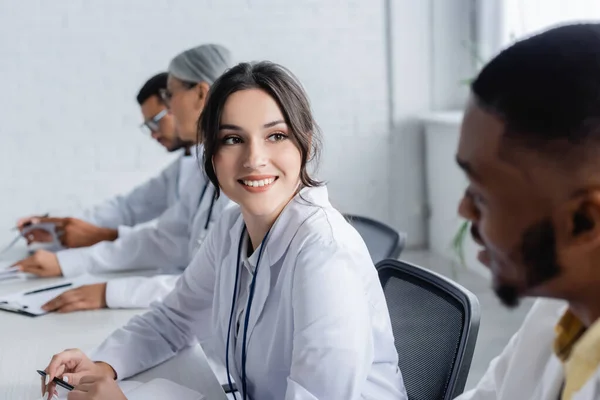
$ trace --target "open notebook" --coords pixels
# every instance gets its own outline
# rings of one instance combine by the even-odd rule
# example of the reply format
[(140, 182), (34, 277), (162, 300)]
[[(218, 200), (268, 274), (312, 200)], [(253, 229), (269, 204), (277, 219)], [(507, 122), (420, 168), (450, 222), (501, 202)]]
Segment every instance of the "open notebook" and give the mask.
[[(119, 382), (119, 385), (126, 396), (128, 400), (206, 400), (206, 397), (199, 393), (169, 380), (157, 378), (145, 383), (130, 381), (125, 381)], [(66, 400), (68, 392), (59, 387), (59, 400)]]

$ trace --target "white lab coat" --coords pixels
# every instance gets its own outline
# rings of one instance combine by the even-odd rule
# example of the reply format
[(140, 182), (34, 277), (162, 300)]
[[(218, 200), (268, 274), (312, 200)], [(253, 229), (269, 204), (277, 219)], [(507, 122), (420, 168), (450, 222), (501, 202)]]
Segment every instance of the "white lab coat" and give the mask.
[[(564, 380), (564, 373), (562, 363), (554, 354), (553, 347), (555, 336), (555, 327), (559, 320), (566, 310), (567, 306), (563, 301), (543, 299), (536, 302), (527, 316), (518, 332), (514, 335), (500, 355), (494, 359), (483, 377), (474, 389), (456, 398), (456, 400), (559, 400)], [(600, 368), (594, 377), (590, 379), (578, 393), (574, 395), (573, 400), (596, 400), (600, 398)]]
[(98, 226), (117, 229), (121, 238), (136, 225), (150, 221), (158, 217), (167, 209), (180, 199), (183, 186), (182, 184), (191, 173), (193, 168), (199, 168), (195, 157), (182, 155), (164, 169), (159, 175), (136, 187), (130, 192), (125, 195), (118, 195), (84, 211), (76, 217)]
[[(326, 187), (303, 189), (286, 207), (272, 228), (258, 270), (256, 287), (247, 329), (248, 341), (247, 371), (248, 393), (255, 400), (341, 399), (406, 400), (406, 395), (401, 374), (397, 366), (398, 356), (396, 352), (389, 314), (378, 276), (362, 238), (329, 202)], [(221, 356), (224, 365), (228, 329), (236, 271), (237, 253), (243, 222), (239, 207), (225, 213), (178, 282), (175, 290), (143, 316), (134, 317), (125, 327), (114, 332), (90, 357), (107, 362), (116, 370), (120, 380), (165, 361), (198, 338), (201, 342), (210, 337), (214, 346), (210, 352)], [(234, 345), (234, 321), (230, 346), (230, 369), (237, 386), (241, 388), (241, 345)], [(238, 331), (241, 338), (244, 326), (242, 322)]]
[(158, 269), (156, 277), (131, 277), (110, 280), (107, 285), (106, 301), (109, 308), (140, 308), (147, 307), (154, 301), (161, 299), (172, 290), (179, 275), (189, 263), (210, 229), (225, 208), (234, 205), (223, 193), (210, 209), (216, 191), (197, 163), (185, 185), (185, 189), (180, 200), (162, 214), (154, 225), (142, 227), (134, 230), (127, 235), (112, 242), (105, 241), (90, 247), (64, 250), (56, 253), (64, 277), (70, 277), (85, 273), (103, 273), (139, 269)]

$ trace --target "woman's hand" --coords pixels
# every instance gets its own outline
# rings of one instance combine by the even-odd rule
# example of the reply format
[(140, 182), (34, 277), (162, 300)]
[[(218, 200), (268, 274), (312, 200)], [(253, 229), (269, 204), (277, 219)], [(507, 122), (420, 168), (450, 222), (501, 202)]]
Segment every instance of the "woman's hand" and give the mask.
[(68, 349), (58, 354), (54, 355), (45, 370), (47, 374), (45, 378), (42, 378), (42, 396), (47, 392), (50, 400), (56, 389), (56, 385), (53, 381), (54, 377), (61, 379), (74, 386), (78, 385), (83, 377), (91, 375), (98, 376), (105, 376), (114, 381), (116, 377), (114, 370), (107, 363), (93, 363), (80, 349)]
[(85, 376), (80, 379), (79, 383), (74, 390), (69, 393), (67, 397), (68, 400), (127, 400), (116, 381), (107, 375), (93, 375), (91, 376)]

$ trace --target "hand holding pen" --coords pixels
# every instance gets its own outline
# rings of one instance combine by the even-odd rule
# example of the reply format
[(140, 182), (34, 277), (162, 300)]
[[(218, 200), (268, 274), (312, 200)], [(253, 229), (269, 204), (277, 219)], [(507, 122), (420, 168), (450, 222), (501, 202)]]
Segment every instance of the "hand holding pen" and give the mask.
[(75, 349), (69, 349), (53, 356), (48, 366), (43, 371), (46, 375), (42, 382), (42, 395), (47, 394), (49, 400), (55, 392), (57, 383), (54, 378), (59, 377), (70, 385), (75, 386), (72, 392), (82, 392), (77, 394), (78, 398), (87, 399), (86, 395), (91, 389), (95, 390), (98, 398), (110, 400), (125, 399), (116, 382), (116, 373), (110, 365), (102, 362), (92, 362), (81, 350)]
[(30, 216), (18, 219), (16, 226), (11, 230), (17, 230), (21, 231), (25, 228), (30, 226), (33, 224), (37, 223), (36, 221), (42, 218), (46, 218), (49, 217), (49, 213), (44, 213), (46, 214), (35, 216)]

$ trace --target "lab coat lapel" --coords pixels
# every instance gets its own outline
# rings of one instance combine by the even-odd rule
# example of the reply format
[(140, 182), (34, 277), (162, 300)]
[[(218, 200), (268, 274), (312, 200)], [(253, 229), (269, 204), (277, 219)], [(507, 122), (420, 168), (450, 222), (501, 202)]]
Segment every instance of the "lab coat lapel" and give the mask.
[(564, 380), (564, 373), (562, 363), (553, 355), (549, 360), (542, 376), (538, 383), (537, 388), (532, 399), (547, 400), (555, 400), (560, 399), (561, 390)]
[(269, 256), (269, 248), (268, 243), (261, 258), (257, 271), (254, 294), (248, 320), (248, 334), (247, 343), (249, 343), (256, 324), (263, 310), (266, 301), (270, 292), (271, 279), (271, 275), (270, 271), (271, 263)]
[[(555, 400), (560, 399), (562, 387), (564, 382), (564, 369), (562, 363), (554, 354), (551, 348), (547, 350), (553, 353), (550, 356), (540, 380), (539, 381), (533, 399), (548, 400)], [(552, 320), (553, 322), (555, 317), (557, 322), (567, 309), (567, 306), (559, 308)]]
[(248, 344), (254, 329), (260, 317), (271, 290), (271, 267), (283, 257), (301, 225), (321, 207), (329, 205), (327, 190), (324, 186), (315, 188), (304, 188), (288, 204), (275, 222), (264, 244), (265, 248), (258, 269), (254, 294), (248, 322)]
[[(237, 289), (236, 298), (236, 305), (232, 304), (232, 299), (235, 282), (236, 271), (243, 266), (235, 264), (238, 260), (238, 249), (244, 223), (241, 213), (233, 225), (229, 232), (231, 247), (231, 251), (229, 255), (221, 266), (222, 272), (228, 274), (227, 279), (224, 279), (225, 284), (223, 288), (225, 295), (224, 300), (228, 306), (226, 310), (227, 318), (222, 319), (223, 332), (226, 334), (229, 328), (229, 317), (231, 314), (232, 307), (237, 307), (239, 294), (239, 288)], [(237, 375), (237, 363), (234, 362), (235, 346), (235, 327), (236, 323), (234, 318), (232, 323), (229, 343), (225, 343), (229, 348), (229, 361), (230, 369), (236, 371)], [(223, 340), (227, 340), (226, 335)]]

